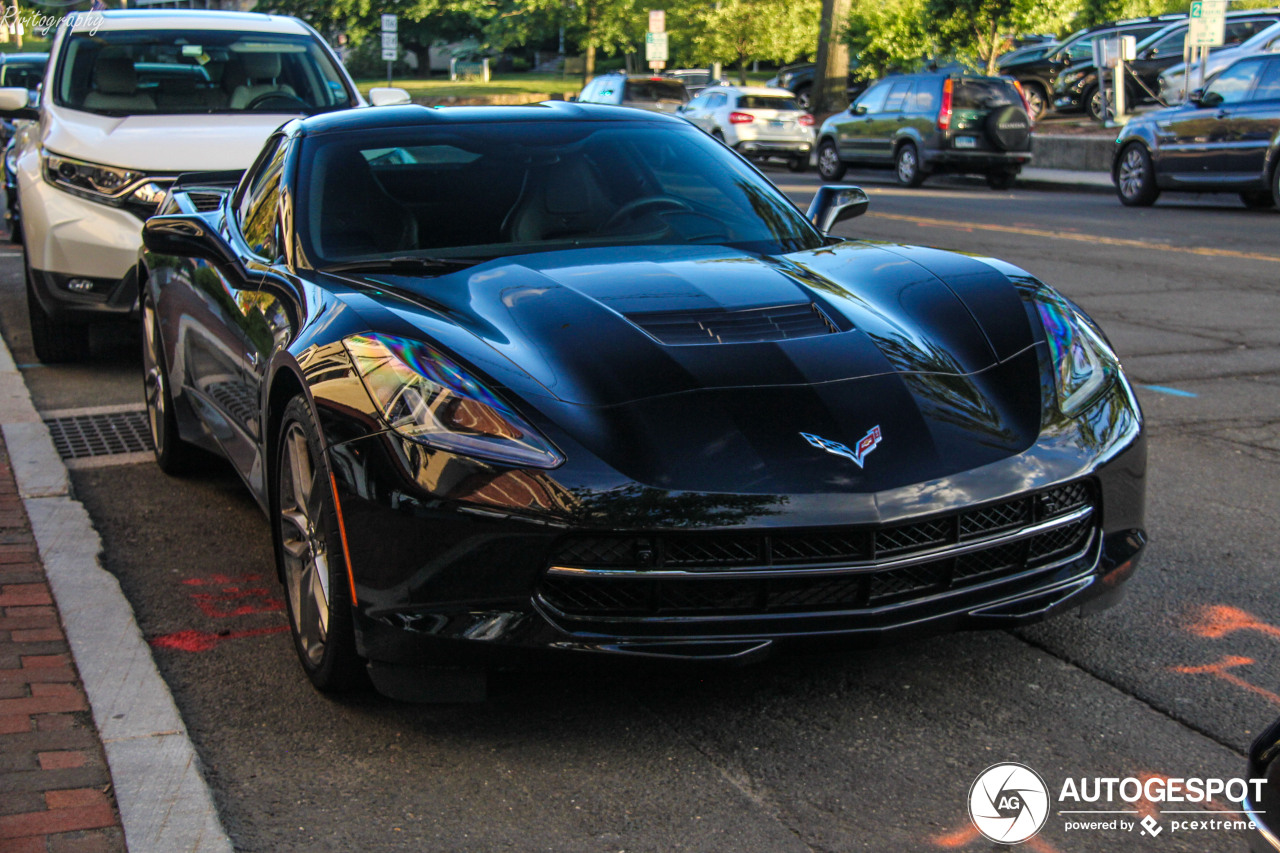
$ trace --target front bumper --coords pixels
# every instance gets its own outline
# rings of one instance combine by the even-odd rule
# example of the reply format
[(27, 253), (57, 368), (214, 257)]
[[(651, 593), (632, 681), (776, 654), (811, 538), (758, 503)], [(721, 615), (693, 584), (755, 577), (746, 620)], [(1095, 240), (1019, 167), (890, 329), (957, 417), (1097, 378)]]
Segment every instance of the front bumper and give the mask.
[(106, 205), (66, 193), (25, 172), (18, 173), (18, 188), (24, 240), (36, 295), (45, 311), (54, 316), (76, 316), (86, 320), (96, 316), (135, 314), (138, 298), (135, 267), (141, 242), (142, 219), (125, 209)]
[[(561, 472), (502, 470), (423, 449), (388, 432), (346, 441), (335, 431), (329, 449), (352, 562), (359, 648), (371, 660), (394, 664), (479, 665), (504, 656), (552, 651), (689, 660), (741, 661), (793, 646), (874, 645), (945, 631), (1025, 625), (1071, 609), (1099, 609), (1118, 602), (1144, 548), (1145, 443), (1135, 408), (1088, 459), (1064, 450), (1060, 439), (1046, 437), (1022, 454), (941, 480), (878, 493), (837, 529), (830, 526), (833, 506), (842, 506), (840, 495), (751, 496), (721, 495), (680, 496), (641, 487), (621, 497), (558, 481)], [(1080, 484), (1090, 493), (1090, 509), (1066, 540), (1039, 562), (980, 545), (982, 566), (959, 569), (969, 552), (913, 552), (914, 560), (873, 565), (853, 557), (808, 564), (802, 556), (778, 568), (779, 542), (793, 550), (866, 530), (923, 530), (935, 523), (961, 525), (971, 511), (1000, 516), (1015, 504), (1034, 505), (1041, 495)], [(565, 562), (567, 544), (585, 539), (607, 570), (611, 552), (624, 553), (623, 581), (647, 586), (622, 588), (597, 572), (569, 596), (555, 584), (573, 572), (551, 571)], [(585, 503), (608, 503), (611, 517), (651, 517), (653, 502), (685, 498), (689, 521), (653, 527), (602, 526), (577, 510)], [(716, 564), (695, 566), (669, 581), (634, 565), (635, 560), (661, 569), (668, 557), (645, 556), (644, 550), (666, 555), (677, 539)], [(769, 541), (770, 569), (741, 566), (740, 541)], [(735, 518), (699, 531), (697, 517)], [(1111, 405), (1128, 407), (1132, 397), (1118, 387)]]
[(813, 148), (812, 140), (775, 140), (751, 139), (740, 142), (734, 146), (736, 151), (748, 157), (788, 156), (808, 155)]

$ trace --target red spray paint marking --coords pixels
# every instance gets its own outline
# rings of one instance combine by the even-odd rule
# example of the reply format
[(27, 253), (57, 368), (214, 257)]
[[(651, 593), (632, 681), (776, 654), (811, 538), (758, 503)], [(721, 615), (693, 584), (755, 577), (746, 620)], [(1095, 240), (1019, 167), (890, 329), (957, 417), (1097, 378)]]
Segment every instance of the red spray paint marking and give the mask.
[(212, 585), (225, 586), (261, 580), (262, 576), (258, 574), (254, 574), (238, 576), (215, 574), (206, 577), (185, 579), (180, 582), (184, 585), (193, 586)]
[(192, 630), (185, 630), (150, 638), (149, 643), (152, 647), (174, 649), (190, 652), (201, 652), (210, 650), (226, 640), (286, 632), (289, 626), (272, 626), (270, 627), (220, 633)]
[(1240, 656), (1227, 656), (1217, 663), (1201, 666), (1185, 666), (1171, 667), (1171, 671), (1186, 674), (1208, 674), (1267, 699), (1275, 704), (1280, 706), (1280, 695), (1257, 686), (1227, 670), (1256, 663), (1254, 659)]
[(1245, 630), (1255, 631), (1270, 637), (1280, 639), (1280, 629), (1262, 621), (1244, 610), (1224, 605), (1215, 605), (1196, 608), (1197, 620), (1186, 628), (1197, 636), (1212, 639), (1218, 639), (1235, 632)]

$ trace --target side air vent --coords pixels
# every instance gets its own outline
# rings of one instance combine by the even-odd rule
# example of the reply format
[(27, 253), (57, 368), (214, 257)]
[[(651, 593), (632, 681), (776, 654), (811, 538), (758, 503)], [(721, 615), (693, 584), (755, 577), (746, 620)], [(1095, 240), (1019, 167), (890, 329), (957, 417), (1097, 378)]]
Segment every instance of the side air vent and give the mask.
[(683, 345), (766, 342), (833, 334), (840, 330), (813, 302), (733, 311), (721, 310), (641, 313), (627, 315), (627, 319), (665, 345)]
[(220, 207), (223, 198), (223, 194), (210, 192), (188, 192), (187, 196), (197, 212), (208, 212), (216, 210)]

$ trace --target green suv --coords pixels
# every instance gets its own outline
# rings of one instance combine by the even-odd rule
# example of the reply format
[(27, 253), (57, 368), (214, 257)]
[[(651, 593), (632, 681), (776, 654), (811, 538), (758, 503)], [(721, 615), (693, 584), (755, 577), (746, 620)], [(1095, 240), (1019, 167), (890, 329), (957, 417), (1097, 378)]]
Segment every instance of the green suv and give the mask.
[(1024, 165), (1031, 161), (1031, 122), (1024, 99), (1013, 81), (1003, 78), (936, 72), (888, 77), (872, 84), (848, 110), (828, 117), (818, 132), (818, 171), (824, 180), (839, 181), (849, 166), (893, 167), (900, 185), (917, 187), (932, 173), (983, 174), (993, 189), (1009, 189)]

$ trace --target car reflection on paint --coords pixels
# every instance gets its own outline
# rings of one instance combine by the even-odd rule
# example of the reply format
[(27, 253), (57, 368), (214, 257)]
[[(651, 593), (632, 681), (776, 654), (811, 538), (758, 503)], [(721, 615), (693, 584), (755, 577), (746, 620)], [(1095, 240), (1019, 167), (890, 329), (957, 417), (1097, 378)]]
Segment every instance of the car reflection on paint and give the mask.
[(336, 691), (371, 681), (387, 694), (420, 699), (474, 699), (483, 693), (484, 667), (523, 651), (742, 663), (788, 647), (886, 642), (949, 629), (1007, 627), (1117, 602), (1144, 546), (1145, 443), (1139, 406), (1106, 338), (1076, 305), (1025, 272), (1002, 262), (922, 248), (841, 240), (829, 229), (868, 206), (859, 188), (823, 186), (806, 216), (748, 163), (679, 118), (609, 107), (555, 104), (514, 108), (396, 108), (304, 118), (281, 127), (239, 183), (218, 175), (183, 177), (145, 228), (141, 267), (146, 397), (158, 463), (168, 472), (190, 465), (197, 446), (227, 456), (269, 516), (296, 651), (316, 687)]

